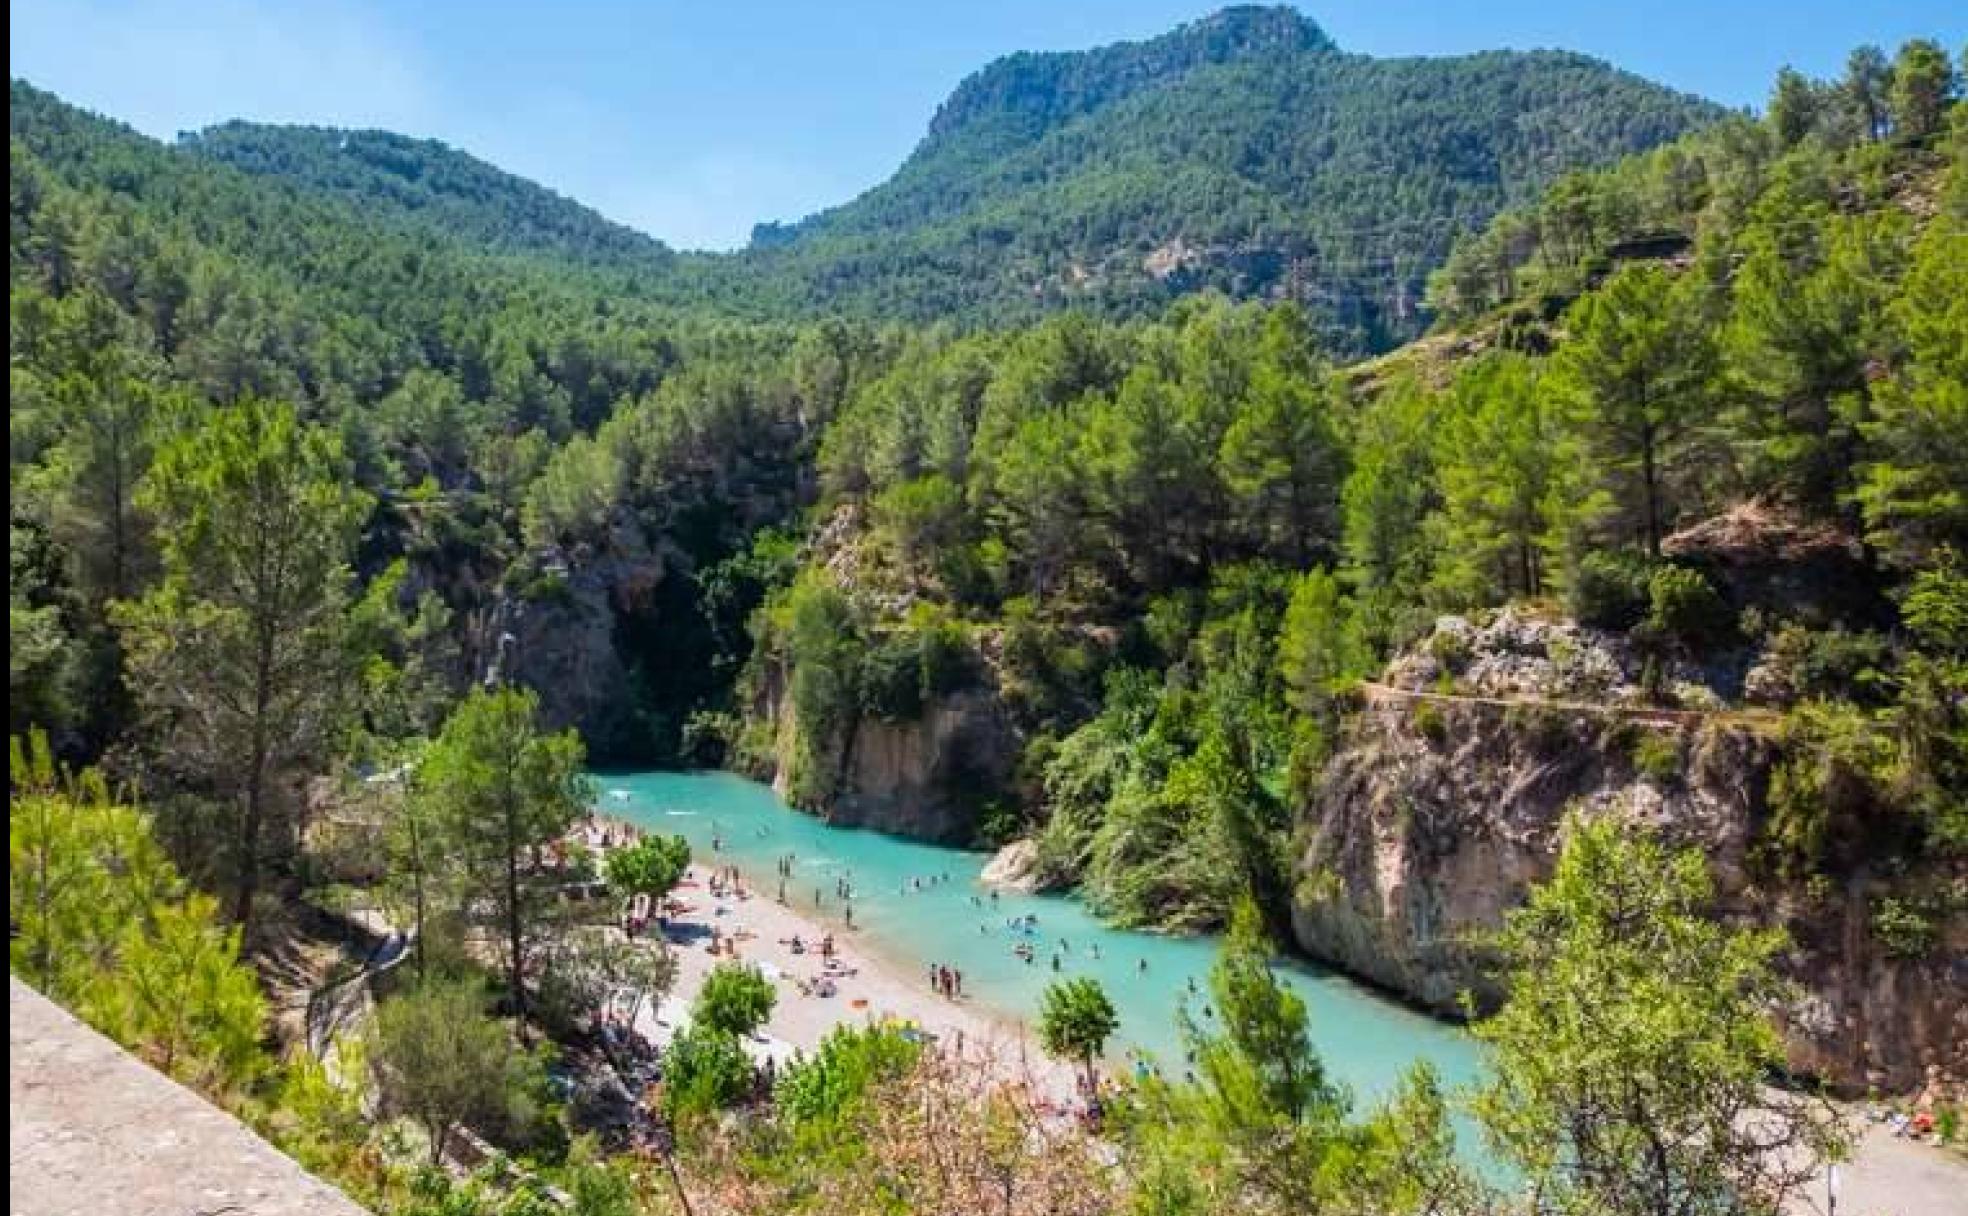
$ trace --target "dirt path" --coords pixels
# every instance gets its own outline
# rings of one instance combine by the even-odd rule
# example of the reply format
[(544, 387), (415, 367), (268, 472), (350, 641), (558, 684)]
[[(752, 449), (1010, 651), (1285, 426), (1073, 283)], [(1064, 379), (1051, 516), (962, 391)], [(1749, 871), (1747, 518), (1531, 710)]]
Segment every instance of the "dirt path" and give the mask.
[[(1897, 1137), (1883, 1124), (1866, 1123), (1850, 1162), (1840, 1166), (1836, 1216), (1961, 1216), (1968, 1211), (1968, 1161), (1943, 1149)], [(1789, 1208), (1795, 1216), (1833, 1216), (1827, 1201), (1826, 1181), (1822, 1173)]]
[(1714, 710), (1679, 710), (1658, 707), (1554, 700), (1534, 697), (1496, 697), (1406, 689), (1371, 681), (1363, 681), (1359, 687), (1368, 707), (1383, 707), (1410, 702), (1478, 705), (1502, 708), (1525, 708), (1617, 718), (1668, 726), (1690, 726), (1712, 721), (1744, 726), (1771, 727), (1781, 721), (1781, 715), (1772, 710), (1740, 707)]

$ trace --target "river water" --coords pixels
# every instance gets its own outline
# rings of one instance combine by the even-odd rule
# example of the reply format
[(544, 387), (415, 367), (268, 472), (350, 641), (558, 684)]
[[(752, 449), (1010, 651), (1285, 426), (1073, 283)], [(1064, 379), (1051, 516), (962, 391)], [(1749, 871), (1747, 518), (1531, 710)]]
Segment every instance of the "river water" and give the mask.
[[(843, 876), (850, 882), (857, 944), (903, 969), (924, 974), (932, 961), (961, 969), (966, 993), (1001, 1014), (1032, 1022), (1045, 985), (1061, 976), (1091, 976), (1101, 981), (1121, 1021), (1112, 1055), (1122, 1060), (1134, 1049), (1152, 1054), (1167, 1075), (1182, 1076), (1184, 1057), (1176, 1010), (1187, 999), (1199, 1020), (1206, 1016), (1208, 971), (1216, 952), (1215, 939), (1173, 937), (1108, 928), (1073, 897), (1001, 893), (995, 901), (978, 879), (989, 854), (945, 848), (865, 830), (834, 827), (785, 806), (767, 786), (725, 773), (644, 772), (597, 774), (601, 810), (654, 831), (685, 836), (697, 861), (738, 866), (761, 893), (776, 893), (778, 860), (790, 853), (796, 860), (785, 891), (791, 907), (836, 923), (844, 913), (835, 885)], [(1330, 1073), (1365, 1103), (1385, 1095), (1414, 1061), (1428, 1060), (1446, 1085), (1464, 1085), (1478, 1074), (1478, 1048), (1465, 1032), (1389, 1001), (1339, 975), (1303, 963), (1281, 961), (1276, 973), (1308, 1005), (1313, 1039)], [(1023, 962), (1012, 950), (1020, 940), (1033, 944), (1033, 962)], [(1037, 918), (1029, 932), (1010, 923), (1028, 915)], [(1191, 980), (1202, 995), (1189, 997)]]

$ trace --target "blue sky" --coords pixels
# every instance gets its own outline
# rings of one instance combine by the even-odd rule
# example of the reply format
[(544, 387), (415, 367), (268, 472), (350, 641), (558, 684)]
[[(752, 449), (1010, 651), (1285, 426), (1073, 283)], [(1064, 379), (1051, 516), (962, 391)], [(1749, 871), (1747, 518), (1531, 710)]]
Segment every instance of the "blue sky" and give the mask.
[[(1021, 49), (1073, 49), (1155, 34), (1212, 10), (1208, 0), (995, 0), (958, 4), (880, 0), (650, 0), (602, 0), (526, 5), (496, 0), (347, 0), (254, 4), (242, 0), (18, 0), (10, 6), (10, 72), (162, 138), (232, 117), (395, 130), (444, 140), (684, 248), (739, 245), (755, 220), (790, 219), (844, 200), (885, 178), (914, 146), (936, 105), (964, 75), (999, 55)], [(1851, 45), (1871, 40), (1892, 49), (1908, 36), (1937, 36), (1957, 55), (1968, 34), (1968, 4), (1932, 0), (1879, 3), (1759, 0), (1655, 0), (1607, 5), (1578, 0), (1406, 3), (1401, 0), (1337, 0), (1301, 5), (1344, 49), (1378, 55), (1446, 54), (1493, 48), (1565, 47), (1597, 55), (1648, 77), (1734, 105), (1760, 105), (1776, 69), (1786, 62), (1815, 75), (1835, 75)]]

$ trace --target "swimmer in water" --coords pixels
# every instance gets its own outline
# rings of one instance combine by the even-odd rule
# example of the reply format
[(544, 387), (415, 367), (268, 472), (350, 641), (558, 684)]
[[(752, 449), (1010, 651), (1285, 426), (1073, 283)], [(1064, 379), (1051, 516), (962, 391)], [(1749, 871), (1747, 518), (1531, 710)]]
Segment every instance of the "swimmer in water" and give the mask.
[(1148, 969), (1148, 963), (1147, 958), (1143, 957), (1138, 959), (1137, 970), (1140, 973), (1145, 973)]

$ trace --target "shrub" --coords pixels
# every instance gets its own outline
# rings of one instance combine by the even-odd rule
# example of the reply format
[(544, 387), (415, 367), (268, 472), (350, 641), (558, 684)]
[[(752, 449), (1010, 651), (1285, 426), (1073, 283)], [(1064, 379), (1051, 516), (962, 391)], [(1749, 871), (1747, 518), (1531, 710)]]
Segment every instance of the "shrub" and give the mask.
[(1410, 721), (1415, 731), (1432, 744), (1439, 746), (1447, 740), (1447, 726), (1441, 709), (1435, 704), (1428, 702), (1417, 702), (1411, 712)]
[(1640, 731), (1633, 742), (1632, 757), (1635, 768), (1643, 777), (1659, 785), (1678, 779), (1682, 771), (1681, 742), (1676, 734), (1654, 731)]
[(756, 967), (734, 963), (722, 963), (711, 971), (692, 1006), (692, 1025), (739, 1036), (750, 1035), (767, 1021), (776, 1002), (776, 990)]
[(1687, 567), (1664, 565), (1654, 570), (1647, 583), (1649, 606), (1647, 621), (1655, 629), (1687, 646), (1696, 647), (1726, 638), (1732, 623), (1727, 607), (1708, 579), (1698, 571)]
[(854, 1027), (842, 1025), (829, 1032), (811, 1059), (797, 1062), (788, 1069), (777, 1086), (776, 1097), (781, 1109), (798, 1125), (836, 1121), (861, 1101), (876, 1085), (905, 1075), (921, 1056), (921, 1044), (889, 1026)]
[(754, 1079), (754, 1068), (735, 1035), (695, 1023), (673, 1040), (664, 1058), (662, 1108), (673, 1119), (680, 1116), (707, 1114), (736, 1105), (750, 1094)]
[(1579, 561), (1568, 596), (1571, 614), (1583, 624), (1605, 629), (1622, 630), (1631, 628), (1643, 619), (1650, 605), (1649, 564), (1637, 555), (1620, 552), (1592, 552)]
[(1938, 930), (1933, 920), (1912, 905), (1892, 896), (1879, 900), (1872, 912), (1871, 923), (1873, 933), (1891, 957), (1901, 959), (1915, 959), (1924, 957), (1933, 951), (1938, 941)]
[(1790, 625), (1779, 632), (1769, 645), (1769, 658), (1798, 698), (1842, 699), (1876, 708), (1891, 702), (1894, 684), (1888, 673), (1893, 661), (1890, 644), (1884, 635), (1872, 631), (1850, 632), (1840, 629), (1816, 631)]

